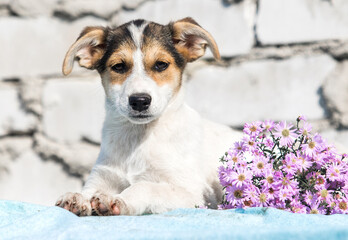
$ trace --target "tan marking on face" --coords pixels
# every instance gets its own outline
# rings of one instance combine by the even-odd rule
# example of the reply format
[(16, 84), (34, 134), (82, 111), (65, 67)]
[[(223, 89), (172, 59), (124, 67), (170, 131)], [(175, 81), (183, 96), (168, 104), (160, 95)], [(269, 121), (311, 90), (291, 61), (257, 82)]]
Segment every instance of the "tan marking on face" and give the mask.
[[(122, 45), (111, 55), (106, 63), (106, 71), (108, 71), (110, 76), (109, 80), (111, 84), (117, 84), (122, 85), (126, 80), (128, 78), (132, 71), (133, 65), (133, 54), (135, 50), (135, 46), (129, 43), (126, 43)], [(119, 73), (113, 70), (112, 67), (117, 64), (120, 64), (118, 63), (123, 63), (127, 66), (127, 71), (123, 73)]]
[[(168, 84), (172, 85), (176, 92), (180, 88), (181, 84), (181, 78), (182, 70), (175, 64), (175, 60), (168, 51), (166, 51), (159, 43), (153, 42), (143, 46), (142, 50), (144, 58), (143, 59), (145, 72), (160, 86), (165, 85), (163, 84)], [(169, 64), (167, 68), (163, 71), (159, 72), (154, 69), (154, 67), (157, 61), (165, 62), (165, 63)]]

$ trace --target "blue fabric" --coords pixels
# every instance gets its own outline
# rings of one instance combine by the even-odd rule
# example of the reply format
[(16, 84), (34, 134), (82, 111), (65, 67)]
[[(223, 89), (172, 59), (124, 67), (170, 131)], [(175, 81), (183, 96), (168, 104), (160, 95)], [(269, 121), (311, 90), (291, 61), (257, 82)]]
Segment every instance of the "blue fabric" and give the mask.
[(278, 239), (323, 239), (327, 240), (342, 239), (348, 239), (348, 215), (330, 215), (332, 216), (294, 214), (275, 209), (255, 208), (244, 210), (217, 210), (195, 209), (178, 209), (167, 213), (156, 215), (133, 216), (91, 217), (78, 217), (63, 209), (56, 207), (49, 207), (19, 202), (0, 200), (0, 239), (74, 239), (165, 239), (234, 239), (238, 240), (247, 239)]

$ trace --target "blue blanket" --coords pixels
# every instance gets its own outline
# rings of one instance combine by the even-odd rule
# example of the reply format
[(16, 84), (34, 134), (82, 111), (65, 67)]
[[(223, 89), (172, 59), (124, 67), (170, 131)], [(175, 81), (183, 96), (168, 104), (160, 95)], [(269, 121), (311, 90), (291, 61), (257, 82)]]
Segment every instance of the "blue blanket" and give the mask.
[(165, 239), (244, 239), (297, 239), (323, 239), (327, 240), (340, 239), (348, 239), (348, 215), (330, 215), (332, 216), (294, 214), (274, 209), (258, 208), (230, 210), (182, 209), (178, 209), (170, 212), (157, 215), (131, 216), (93, 217), (78, 217), (63, 209), (56, 207), (49, 207), (19, 202), (0, 200), (0, 239), (74, 239)]

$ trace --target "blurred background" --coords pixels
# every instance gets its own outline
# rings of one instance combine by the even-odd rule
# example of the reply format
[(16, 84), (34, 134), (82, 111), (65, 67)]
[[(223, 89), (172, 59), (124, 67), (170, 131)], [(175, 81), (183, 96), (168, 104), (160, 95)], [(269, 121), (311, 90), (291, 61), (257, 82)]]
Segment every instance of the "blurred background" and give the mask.
[(343, 0), (101, 0), (0, 0), (0, 199), (18, 200), (47, 205), (53, 205), (59, 196), (68, 191), (79, 191), (98, 155), (104, 111), (104, 93), (97, 73), (79, 68), (76, 63), (72, 74), (68, 78), (61, 75), (61, 66), (65, 53), (86, 25), (117, 26), (133, 19), (142, 18), (164, 24), (185, 17), (190, 16), (213, 35), (217, 42), (223, 58), (222, 64), (215, 63), (210, 52), (202, 59), (189, 65), (185, 73), (187, 80), (186, 101), (206, 118), (241, 129), (245, 122), (268, 119), (294, 121), (300, 115), (305, 115), (310, 123), (331, 142), (337, 145), (342, 153), (348, 151), (348, 1)]

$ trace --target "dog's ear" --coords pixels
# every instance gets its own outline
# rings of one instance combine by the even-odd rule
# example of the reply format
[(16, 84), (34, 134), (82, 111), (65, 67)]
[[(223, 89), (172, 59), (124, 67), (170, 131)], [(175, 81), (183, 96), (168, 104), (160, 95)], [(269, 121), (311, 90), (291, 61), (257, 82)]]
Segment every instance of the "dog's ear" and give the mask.
[(73, 45), (69, 49), (65, 57), (62, 70), (64, 75), (67, 75), (71, 73), (73, 66), (74, 60), (77, 60), (80, 66), (90, 69), (94, 69), (96, 67), (96, 63), (101, 59), (105, 52), (105, 42), (107, 29), (103, 27), (86, 27), (81, 33), (79, 37)]
[(220, 59), (220, 54), (216, 43), (210, 33), (205, 30), (195, 21), (191, 18), (188, 17), (177, 21), (172, 23), (173, 29), (173, 39), (175, 47), (180, 54), (189, 62), (193, 61), (204, 55), (207, 46), (210, 48), (215, 58), (216, 59)]

